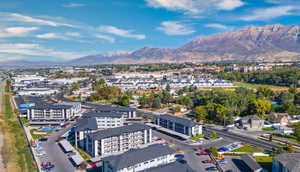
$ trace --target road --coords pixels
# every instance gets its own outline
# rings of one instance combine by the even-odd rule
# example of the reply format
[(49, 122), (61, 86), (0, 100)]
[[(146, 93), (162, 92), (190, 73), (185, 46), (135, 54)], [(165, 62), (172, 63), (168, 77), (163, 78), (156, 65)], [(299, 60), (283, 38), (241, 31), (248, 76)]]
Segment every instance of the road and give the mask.
[(53, 163), (55, 166), (56, 167), (52, 170), (50, 171), (55, 172), (73, 172), (75, 171), (75, 167), (72, 164), (68, 158), (68, 156), (64, 153), (60, 147), (56, 142), (57, 138), (59, 137), (71, 128), (71, 126), (68, 127), (63, 129), (57, 132), (56, 132), (49, 136), (47, 141), (42, 143), (42, 147), (43, 147), (48, 157), (49, 161)]
[(216, 129), (208, 128), (207, 127), (207, 131), (212, 131), (217, 132), (217, 133), (220, 137), (232, 139), (236, 141), (238, 141), (255, 145), (262, 148), (266, 150), (272, 151), (274, 147), (276, 149), (281, 149), (282, 147), (278, 145), (268, 142), (253, 138), (230, 132)]
[[(1, 151), (4, 143), (4, 140), (2, 130), (0, 127), (0, 149)], [(0, 114), (3, 115), (3, 108), (2, 110), (3, 104), (2, 100), (3, 98), (3, 92), (0, 92)], [(2, 154), (0, 152), (0, 170), (2, 166), (3, 167), (4, 167)], [(4, 89), (4, 83), (1, 81), (3, 81), (1, 78), (0, 87), (1, 90)]]

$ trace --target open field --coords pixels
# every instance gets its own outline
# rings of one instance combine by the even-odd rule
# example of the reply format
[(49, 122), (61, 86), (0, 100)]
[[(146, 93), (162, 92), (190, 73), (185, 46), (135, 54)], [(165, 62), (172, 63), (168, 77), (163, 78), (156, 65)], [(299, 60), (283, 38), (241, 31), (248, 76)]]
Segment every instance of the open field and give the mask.
[[(37, 171), (36, 165), (34, 160), (30, 151), (29, 145), (25, 137), (23, 129), (19, 122), (11, 102), (11, 97), (10, 93), (6, 91), (0, 95), (3, 99), (3, 103), (2, 103), (1, 107), (3, 111), (0, 116), (0, 125), (3, 131), (4, 145), (1, 151), (4, 161), (4, 170), (10, 172), (33, 172)], [(3, 82), (0, 87), (4, 88)]]
[(234, 82), (234, 85), (238, 87), (243, 87), (251, 89), (255, 89), (259, 87), (260, 86), (267, 86), (274, 90), (287, 90), (288, 88), (289, 87), (279, 86), (270, 85), (256, 84), (247, 83), (239, 82)]

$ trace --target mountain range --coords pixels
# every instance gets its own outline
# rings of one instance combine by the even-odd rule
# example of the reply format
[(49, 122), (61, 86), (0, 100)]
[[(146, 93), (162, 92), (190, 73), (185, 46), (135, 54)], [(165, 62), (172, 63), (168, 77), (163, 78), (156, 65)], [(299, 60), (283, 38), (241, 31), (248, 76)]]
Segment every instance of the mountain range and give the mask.
[[(132, 52), (118, 52), (107, 54), (92, 55), (80, 58), (63, 63), (58, 63), (58, 65), (79, 65), (102, 64), (131, 64), (154, 63), (171, 63), (194, 62), (222, 62), (226, 61), (249, 62), (266, 61), (264, 62), (283, 61), (295, 61), (300, 60), (300, 26), (286, 26), (275, 24), (277, 25), (268, 25), (260, 27), (256, 26), (247, 27), (237, 30), (229, 32), (225, 32), (213, 35), (205, 36), (200, 36), (180, 47), (175, 49), (163, 48), (155, 48), (145, 47)], [(20, 62), (13, 61), (15, 62), (6, 62), (6, 64), (27, 64), (29, 63), (24, 61)], [(43, 64), (42, 62), (38, 64)]]

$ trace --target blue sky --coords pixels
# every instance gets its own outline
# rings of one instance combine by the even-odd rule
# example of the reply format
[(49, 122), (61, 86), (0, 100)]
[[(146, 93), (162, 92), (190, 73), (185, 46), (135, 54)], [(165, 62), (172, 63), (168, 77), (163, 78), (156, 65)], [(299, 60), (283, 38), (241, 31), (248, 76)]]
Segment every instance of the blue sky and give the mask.
[(235, 30), (247, 26), (261, 26), (269, 24), (300, 25), (300, 0), (25, 0), (0, 0), (0, 61), (13, 60), (39, 60), (64, 61), (88, 55), (104, 53), (109, 53), (127, 51), (132, 51), (144, 47), (176, 48), (184, 44), (198, 36), (202, 36)]

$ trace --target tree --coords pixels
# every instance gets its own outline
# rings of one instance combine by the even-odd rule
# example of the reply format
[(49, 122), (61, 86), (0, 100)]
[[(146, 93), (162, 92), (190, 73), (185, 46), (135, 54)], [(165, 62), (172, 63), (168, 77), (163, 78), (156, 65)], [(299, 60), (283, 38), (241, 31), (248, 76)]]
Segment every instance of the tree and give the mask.
[(294, 130), (294, 134), (300, 142), (300, 123), (299, 123), (295, 125)]
[(282, 91), (276, 99), (277, 99), (278, 103), (282, 105), (282, 104), (290, 102), (293, 102), (294, 100), (294, 96), (290, 93), (286, 91)]
[(119, 101), (120, 105), (125, 106), (129, 106), (130, 102), (130, 97), (128, 95), (124, 95), (122, 96), (121, 96)]
[(177, 101), (179, 105), (180, 104), (183, 105), (189, 108), (191, 108), (193, 106), (193, 102), (191, 98), (186, 96), (180, 96)]
[(299, 105), (300, 105), (300, 92), (299, 92), (295, 94), (294, 99), (294, 104)]
[(207, 114), (207, 112), (205, 108), (205, 106), (197, 106), (194, 111), (197, 116), (197, 120), (199, 120), (200, 121), (205, 119)]
[(217, 138), (217, 133), (215, 132), (211, 132), (210, 135), (212, 138)]
[(224, 119), (226, 123), (229, 118), (227, 117), (230, 116), (231, 112), (231, 109), (220, 104), (213, 103), (209, 103), (206, 107), (207, 115), (207, 119), (210, 120), (220, 123), (224, 123)]
[(166, 86), (166, 88), (165, 88), (167, 92), (170, 92), (171, 88), (169, 84), (169, 82)]
[(72, 84), (71, 89), (73, 91), (80, 89), (79, 88), (79, 84), (80, 83), (76, 82)]
[(274, 96), (274, 92), (273, 91), (270, 87), (266, 86), (259, 86), (257, 89), (256, 93), (258, 98), (267, 98), (267, 99), (272, 97)]
[(152, 107), (157, 109), (161, 107), (161, 100), (159, 96), (158, 96), (156, 97), (155, 97)]
[(260, 99), (254, 99), (250, 101), (248, 107), (248, 114), (251, 115), (257, 115), (262, 118), (264, 118), (264, 115), (270, 112), (271, 110), (271, 104), (268, 100)]
[(209, 151), (212, 155), (217, 156), (218, 155), (218, 151), (216, 147), (214, 146), (213, 146), (209, 148)]
[(298, 109), (294, 104), (290, 102), (287, 102), (283, 104), (281, 109), (283, 113), (284, 112), (285, 112), (292, 116), (294, 115), (298, 115), (299, 114), (299, 110)]

